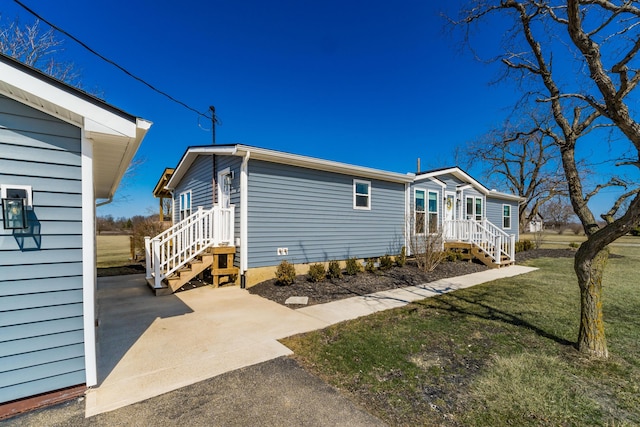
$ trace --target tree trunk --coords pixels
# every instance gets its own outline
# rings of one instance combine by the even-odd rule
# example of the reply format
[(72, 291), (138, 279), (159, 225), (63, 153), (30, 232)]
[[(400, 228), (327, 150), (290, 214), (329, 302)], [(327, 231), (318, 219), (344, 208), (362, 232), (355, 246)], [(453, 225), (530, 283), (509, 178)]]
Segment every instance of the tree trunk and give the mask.
[(574, 268), (577, 275), (581, 294), (581, 319), (578, 340), (578, 351), (603, 359), (608, 357), (608, 352), (604, 329), (602, 303), (602, 282), (604, 270), (609, 256), (609, 251), (607, 247), (593, 254), (588, 253), (581, 247), (576, 254)]

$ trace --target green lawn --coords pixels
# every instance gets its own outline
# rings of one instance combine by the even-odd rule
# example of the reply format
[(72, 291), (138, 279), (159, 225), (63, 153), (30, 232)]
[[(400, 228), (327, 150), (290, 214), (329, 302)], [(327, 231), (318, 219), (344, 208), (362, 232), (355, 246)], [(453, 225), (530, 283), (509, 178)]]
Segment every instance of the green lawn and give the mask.
[(122, 266), (131, 264), (130, 256), (130, 236), (126, 235), (97, 235), (97, 266), (98, 268)]
[(577, 353), (573, 346), (577, 336), (579, 316), (579, 294), (571, 259), (537, 259), (530, 262), (538, 271), (521, 276), (498, 281), (411, 304), (403, 308), (377, 314), (285, 340), (301, 364), (341, 390), (371, 412), (393, 425), (497, 426), (502, 425), (534, 426), (545, 425), (640, 425), (640, 293), (635, 279), (640, 261), (640, 248), (614, 247), (611, 252), (625, 256), (610, 259), (605, 278), (605, 313), (606, 329), (611, 357), (605, 361), (590, 360)]

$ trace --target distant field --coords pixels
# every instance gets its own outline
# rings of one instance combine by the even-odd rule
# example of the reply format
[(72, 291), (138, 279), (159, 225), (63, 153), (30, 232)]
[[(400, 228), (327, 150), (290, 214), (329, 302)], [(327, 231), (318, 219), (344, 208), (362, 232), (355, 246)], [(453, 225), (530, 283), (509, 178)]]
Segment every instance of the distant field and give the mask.
[(130, 255), (130, 236), (126, 235), (97, 235), (97, 268), (120, 266), (131, 264)]
[[(572, 232), (566, 230), (563, 234), (559, 234), (556, 232), (544, 232), (542, 235), (542, 243), (541, 247), (547, 249), (551, 249), (567, 247), (572, 242), (581, 243), (586, 240), (586, 236), (582, 235), (576, 235)], [(622, 237), (612, 244), (612, 246), (619, 245), (640, 245), (640, 237), (627, 235)], [(520, 236), (520, 240), (530, 240), (535, 242), (537, 237), (532, 233), (522, 233)]]

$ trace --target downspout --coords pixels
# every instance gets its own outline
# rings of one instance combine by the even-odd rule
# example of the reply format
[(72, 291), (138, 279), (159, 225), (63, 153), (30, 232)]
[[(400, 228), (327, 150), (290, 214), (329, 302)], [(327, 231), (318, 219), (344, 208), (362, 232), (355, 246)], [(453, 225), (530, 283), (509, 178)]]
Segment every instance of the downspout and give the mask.
[(411, 256), (411, 247), (410, 243), (411, 223), (411, 210), (410, 206), (411, 200), (411, 183), (405, 183), (405, 222), (404, 226), (405, 230), (404, 242), (405, 252), (407, 256)]
[(240, 262), (241, 288), (246, 288), (246, 272), (248, 269), (248, 163), (250, 156), (250, 152), (248, 149), (244, 155), (241, 167), (240, 182)]

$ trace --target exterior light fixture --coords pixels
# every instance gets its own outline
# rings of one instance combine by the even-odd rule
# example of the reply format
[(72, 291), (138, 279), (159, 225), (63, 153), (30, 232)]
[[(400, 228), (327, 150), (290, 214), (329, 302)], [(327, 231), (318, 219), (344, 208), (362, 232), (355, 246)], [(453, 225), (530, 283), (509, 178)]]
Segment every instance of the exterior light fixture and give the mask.
[(27, 210), (31, 208), (32, 195), (30, 186), (0, 186), (0, 195), (2, 199), (2, 212), (4, 229), (24, 229), (28, 228)]
[(26, 210), (25, 199), (21, 198), (17, 198), (13, 199), (2, 199), (3, 220), (4, 228), (7, 229), (23, 229), (28, 228)]

